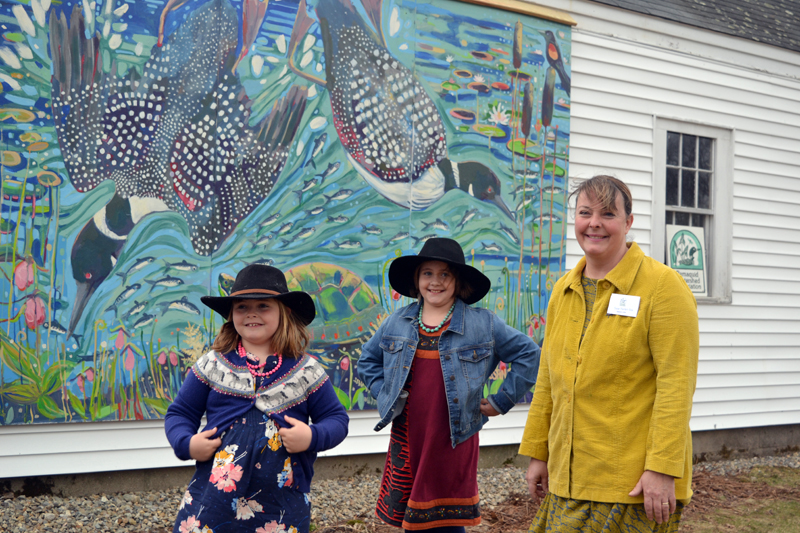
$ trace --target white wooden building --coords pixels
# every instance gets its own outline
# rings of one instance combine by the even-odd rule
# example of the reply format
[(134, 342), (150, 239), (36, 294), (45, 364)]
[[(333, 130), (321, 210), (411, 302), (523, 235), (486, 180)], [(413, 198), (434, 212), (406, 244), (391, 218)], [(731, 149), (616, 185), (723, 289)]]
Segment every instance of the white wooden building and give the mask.
[[(711, 242), (709, 283), (710, 297), (698, 299), (701, 338), (699, 375), (691, 426), (694, 431), (800, 425), (800, 41), (800, 5), (793, 13), (787, 1), (772, 2), (770, 9), (741, 0), (724, 3), (742, 25), (698, 18), (702, 11), (691, 12), (691, 0), (648, 2), (553, 0), (546, 5), (574, 18), (572, 54), (571, 147), (570, 181), (608, 172), (628, 182), (635, 197), (633, 235), (645, 252), (663, 260), (665, 232), (667, 132), (712, 139), (714, 149), (711, 204), (705, 212)], [(165, 438), (161, 420), (0, 427), (0, 470), (2, 478), (180, 466)], [(353, 412), (349, 436), (343, 444), (323, 455), (355, 455), (386, 451), (389, 430), (374, 434), (375, 412)], [(484, 446), (519, 443), (527, 409), (521, 405), (506, 416), (491, 420), (480, 436)], [(568, 243), (568, 267), (574, 266), (582, 253), (573, 238)]]

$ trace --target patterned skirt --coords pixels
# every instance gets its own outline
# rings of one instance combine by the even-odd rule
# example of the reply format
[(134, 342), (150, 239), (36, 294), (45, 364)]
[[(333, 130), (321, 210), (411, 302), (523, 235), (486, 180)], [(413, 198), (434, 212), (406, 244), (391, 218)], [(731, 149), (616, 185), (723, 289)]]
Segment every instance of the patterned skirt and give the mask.
[(544, 499), (529, 529), (529, 533), (558, 533), (568, 531), (587, 533), (678, 533), (683, 505), (678, 501), (676, 509), (668, 521), (660, 525), (647, 518), (643, 504), (604, 503), (562, 498), (549, 492)]
[(195, 473), (183, 498), (172, 533), (207, 533), (211, 532), (252, 533), (282, 532), (291, 533), (308, 533), (310, 525), (310, 501), (307, 495), (293, 488), (293, 476), (290, 456), (283, 446), (275, 423), (254, 407), (243, 417), (239, 419), (223, 434), (221, 446), (212, 460), (197, 464)]

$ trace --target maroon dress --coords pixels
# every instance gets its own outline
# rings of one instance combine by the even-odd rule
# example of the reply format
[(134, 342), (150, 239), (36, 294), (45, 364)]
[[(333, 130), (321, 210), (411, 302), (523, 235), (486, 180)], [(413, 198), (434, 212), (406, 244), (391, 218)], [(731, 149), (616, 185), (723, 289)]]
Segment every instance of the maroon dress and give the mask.
[(479, 525), (481, 521), (477, 480), (477, 469), (479, 454), (478, 433), (454, 448), (451, 444), (449, 414), (438, 347), (439, 336), (446, 326), (435, 333), (427, 333), (420, 329), (420, 339), (405, 388), (409, 393), (403, 412), (392, 423), (390, 446), (382, 479), (376, 514), (384, 523), (409, 530), (424, 530), (438, 527)]

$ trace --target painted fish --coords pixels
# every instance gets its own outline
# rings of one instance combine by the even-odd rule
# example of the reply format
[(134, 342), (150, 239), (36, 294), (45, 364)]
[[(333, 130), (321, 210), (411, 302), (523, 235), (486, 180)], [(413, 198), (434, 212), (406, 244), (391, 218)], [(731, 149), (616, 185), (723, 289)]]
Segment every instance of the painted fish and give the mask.
[(304, 166), (305, 169), (310, 163), (316, 170), (316, 165), (314, 161), (314, 158), (321, 153), (324, 147), (327, 140), (327, 133), (323, 133), (314, 141), (309, 160)]
[(342, 242), (332, 241), (336, 249), (354, 249), (362, 247), (362, 243), (358, 241), (352, 240), (348, 240)]
[(177, 263), (170, 263), (165, 260), (166, 269), (173, 269), (186, 272), (195, 272), (199, 268), (195, 265), (185, 260)]
[(294, 237), (298, 239), (303, 239), (307, 238), (313, 234), (316, 230), (316, 226), (312, 226), (303, 229)]
[(544, 214), (534, 218), (533, 221), (536, 222), (550, 222), (548, 223), (556, 222), (560, 222), (562, 219), (558, 215), (552, 214)]
[(449, 225), (445, 222), (438, 218), (434, 222), (428, 223), (423, 223), (423, 230), (427, 230), (431, 227), (444, 231), (449, 231)]
[(189, 301), (187, 296), (183, 296), (180, 300), (176, 300), (171, 302), (162, 302), (157, 305), (161, 308), (162, 315), (169, 310), (176, 310), (192, 314), (199, 315), (201, 314), (200, 309)]
[(250, 242), (255, 246), (264, 246), (268, 243), (273, 239), (275, 235), (272, 233), (267, 234), (261, 237), (256, 240), (251, 240)]
[(278, 235), (282, 235), (287, 233), (291, 230), (294, 225), (294, 222), (288, 222), (284, 224), (283, 224), (279, 229), (274, 232)]
[(125, 272), (123, 273), (117, 273), (117, 275), (123, 278), (122, 284), (125, 284), (128, 276), (135, 272), (140, 270), (152, 263), (156, 259), (153, 257), (145, 257), (140, 259)]
[(382, 234), (382, 230), (376, 226), (375, 225), (369, 226), (362, 224), (361, 225), (363, 229), (367, 234), (376, 235), (380, 235)]
[(566, 191), (563, 188), (555, 186), (549, 186), (542, 189), (542, 193), (548, 195), (552, 192), (553, 196), (558, 195), (565, 194)]
[(137, 291), (141, 288), (141, 284), (137, 283), (126, 287), (121, 294), (117, 297), (112, 305), (107, 308), (107, 312), (109, 310), (116, 311), (117, 307), (123, 302), (128, 299)]
[(538, 192), (538, 188), (533, 184), (529, 184), (527, 183), (517, 187), (514, 192), (515, 196), (524, 191), (526, 193), (531, 193)]
[(134, 330), (147, 325), (153, 322), (156, 317), (152, 315), (146, 313), (133, 324), (132, 329)]
[(395, 235), (389, 239), (384, 241), (384, 246), (387, 246), (392, 243), (399, 241), (408, 237), (410, 233), (406, 232), (400, 232)]
[(302, 188), (294, 191), (293, 191), (295, 194), (302, 195), (302, 193), (306, 192), (312, 188), (317, 185), (318, 181), (317, 178), (312, 178), (312, 179), (304, 182)]
[(310, 210), (305, 210), (306, 215), (309, 216), (314, 216), (318, 215), (324, 211), (324, 209), (321, 205)]
[(150, 292), (156, 287), (161, 287), (170, 288), (179, 286), (184, 284), (184, 281), (180, 278), (167, 276), (155, 281), (149, 280), (144, 281), (152, 286), (148, 292)]
[(328, 216), (327, 218), (327, 222), (330, 223), (347, 223), (349, 220), (349, 218), (343, 215), (341, 215), (336, 217)]
[(461, 220), (457, 226), (459, 229), (463, 226), (469, 221), (478, 213), (478, 209), (476, 208), (472, 208), (474, 209), (467, 210), (464, 214)]
[(140, 303), (134, 299), (134, 305), (130, 308), (128, 312), (124, 314), (122, 318), (125, 320), (129, 320), (131, 318), (135, 315), (143, 311), (146, 307), (146, 303)]
[(262, 258), (251, 263), (249, 264), (272, 266), (274, 265), (274, 261), (272, 259), (266, 258)]
[(331, 196), (323, 195), (326, 199), (326, 204), (330, 202), (330, 201), (334, 201), (343, 200), (348, 198), (352, 195), (354, 191), (349, 189), (341, 189)]
[(266, 219), (259, 224), (260, 227), (267, 227), (275, 223), (279, 219), (281, 215), (280, 213), (276, 213)]
[(439, 237), (435, 234), (429, 234), (418, 238), (416, 237), (410, 237), (414, 240), (414, 244), (416, 245), (420, 243), (424, 243), (428, 241), (429, 239)]
[[(54, 319), (50, 322), (45, 322), (41, 325), (44, 330), (51, 331), (59, 335), (64, 335), (67, 333), (67, 329), (57, 321)], [(82, 335), (78, 335), (73, 333), (72, 336), (79, 344)]]
[(488, 243), (481, 242), (482, 246), (482, 249), (487, 251), (494, 252), (500, 252), (501, 248), (495, 243)]
[(526, 198), (518, 203), (516, 207), (516, 211), (520, 212), (523, 208), (523, 207), (527, 208), (529, 206), (533, 203), (534, 199), (533, 197), (526, 197)]
[(520, 242), (519, 238), (518, 237), (512, 229), (506, 226), (501, 223), (500, 226), (500, 230), (506, 234), (515, 244), (519, 244)]
[(320, 178), (320, 183), (323, 183), (325, 179), (334, 173), (340, 168), (341, 164), (340, 162), (336, 162), (329, 164), (325, 171), (318, 175)]

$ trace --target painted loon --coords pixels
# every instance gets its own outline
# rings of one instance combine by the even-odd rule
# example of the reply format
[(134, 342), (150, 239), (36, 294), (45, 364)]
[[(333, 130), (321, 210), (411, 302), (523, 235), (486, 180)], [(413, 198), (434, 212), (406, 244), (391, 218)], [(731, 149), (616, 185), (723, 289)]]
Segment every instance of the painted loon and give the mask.
[(316, 7), (325, 52), (325, 80), (320, 80), (297, 69), (293, 61), (293, 53), (313, 22), (307, 13), (305, 0), (301, 0), (289, 47), (290, 66), (298, 75), (326, 86), (329, 92), (334, 124), (348, 158), (363, 179), (382, 195), (397, 205), (415, 210), (425, 209), (440, 199), (448, 190), (459, 189), (482, 201), (493, 203), (510, 218), (515, 218), (502, 199), (500, 179), (486, 166), (476, 161), (454, 162), (448, 158), (445, 130), (436, 105), (410, 71), (390, 54), (384, 43), (381, 31), (381, 0), (365, 0), (362, 5), (378, 33), (367, 25), (349, 0), (319, 0)]
[(53, 61), (52, 90), (53, 112), (59, 143), (70, 181), (78, 192), (90, 191), (107, 179), (115, 182), (115, 196), (82, 228), (73, 245), (70, 261), (77, 288), (67, 334), (74, 332), (87, 302), (112, 271), (135, 224), (150, 212), (173, 210), (184, 216), (195, 253), (209, 256), (245, 217), (268, 196), (286, 163), (291, 143), (304, 113), (308, 91), (293, 84), (275, 103), (270, 113), (255, 125), (249, 126), (251, 104), (232, 68), (236, 61), (238, 15), (227, 0), (210, 0), (191, 13), (161, 47), (155, 47), (140, 76), (133, 68), (123, 77), (102, 69), (99, 36), (86, 37), (83, 11), (76, 5), (68, 23), (64, 14), (50, 16), (50, 44)]

